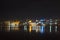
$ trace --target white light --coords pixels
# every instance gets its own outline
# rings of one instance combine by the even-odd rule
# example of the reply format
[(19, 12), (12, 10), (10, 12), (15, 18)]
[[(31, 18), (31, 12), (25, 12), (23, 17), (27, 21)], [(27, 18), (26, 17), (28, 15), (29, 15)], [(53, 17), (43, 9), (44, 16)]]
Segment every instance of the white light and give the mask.
[(11, 23), (11, 27), (15, 27), (15, 24), (13, 23)]
[(51, 31), (51, 25), (50, 27), (50, 33)]
[(40, 21), (39, 23), (41, 23)]
[(57, 22), (54, 23), (57, 24)]
[(49, 24), (52, 25), (52, 23)]
[(55, 32), (57, 32), (57, 26), (55, 26)]
[(24, 30), (27, 30), (27, 26), (24, 26)]
[(32, 27), (32, 30), (36, 30), (36, 27)]

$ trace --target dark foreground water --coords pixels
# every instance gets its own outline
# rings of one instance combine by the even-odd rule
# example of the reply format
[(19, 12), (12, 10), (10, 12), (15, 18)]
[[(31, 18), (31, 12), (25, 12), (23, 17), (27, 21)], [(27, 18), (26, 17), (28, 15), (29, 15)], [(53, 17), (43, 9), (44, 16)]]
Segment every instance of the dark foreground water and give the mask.
[(32, 32), (33, 33), (19, 31), (20, 32), (0, 32), (0, 39), (3, 40), (60, 40), (60, 33), (44, 33), (44, 34)]

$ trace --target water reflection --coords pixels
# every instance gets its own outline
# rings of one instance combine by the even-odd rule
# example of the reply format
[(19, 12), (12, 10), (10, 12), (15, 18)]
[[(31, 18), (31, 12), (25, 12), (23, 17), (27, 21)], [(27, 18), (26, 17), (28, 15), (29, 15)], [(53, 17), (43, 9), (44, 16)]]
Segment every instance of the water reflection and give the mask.
[(32, 30), (32, 26), (29, 26), (29, 32), (33, 31)]
[(8, 31), (10, 31), (13, 30), (11, 31), (15, 30), (19, 30), (19, 23), (21, 22), (17, 21), (12, 21), (14, 22), (9, 21), (5, 21), (3, 25), (1, 26), (2, 32), (3, 30)]
[[(43, 26), (35, 26), (37, 27), (29, 26), (22, 26), (24, 27), (23, 30), (31, 32), (33, 31), (42, 33), (47, 32), (45, 31), (51, 32), (55, 31), (56, 32), (60, 31), (60, 29), (59, 31), (60, 27), (59, 29), (58, 26), (53, 26), (55, 27), (51, 26), (47, 26), (49, 27), (49, 30)], [(4, 26), (6, 27), (0, 27), (0, 31), (20, 31), (22, 29), (19, 27), (17, 27), (13, 26), (15, 27), (8, 26)]]
[(7, 32), (16, 31), (25, 31), (23, 32), (27, 31), (25, 32), (31, 32), (29, 33), (34, 32), (39, 33), (37, 32), (43, 33), (48, 32), (46, 33), (58, 32), (60, 31), (60, 26), (59, 28), (60, 25), (57, 24), (57, 20), (54, 24), (51, 20), (50, 23), (46, 24), (46, 23), (42, 21), (35, 23), (37, 22), (31, 22), (31, 21), (23, 23), (24, 24), (20, 25), (20, 21), (11, 21), (13, 22), (9, 21), (5, 21), (1, 26), (0, 24), (0, 31), (9, 31)]

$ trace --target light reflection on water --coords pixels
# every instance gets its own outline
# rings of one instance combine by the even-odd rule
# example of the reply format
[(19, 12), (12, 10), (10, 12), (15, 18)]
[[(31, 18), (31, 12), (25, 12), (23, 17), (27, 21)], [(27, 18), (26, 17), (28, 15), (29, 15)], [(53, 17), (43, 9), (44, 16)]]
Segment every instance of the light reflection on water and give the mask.
[[(42, 26), (42, 27), (38, 28), (38, 30), (36, 29), (37, 27), (35, 28), (36, 30), (33, 30), (33, 28), (31, 26), (30, 27), (25, 26), (25, 27), (23, 26), (23, 28), (20, 27), (0, 27), (0, 31), (12, 32), (11, 31), (22, 31), (23, 30), (23, 31), (32, 32), (35, 31), (36, 32), (44, 33), (44, 32), (60, 32), (60, 28), (56, 26), (53, 27), (53, 26), (51, 26), (51, 29), (49, 25), (47, 28), (46, 27), (45, 28)], [(23, 29), (21, 30), (21, 29)], [(39, 31), (40, 30), (40, 31)]]
[(17, 31), (21, 30), (17, 27), (1, 27), (0, 30), (1, 31), (9, 32), (12, 31)]

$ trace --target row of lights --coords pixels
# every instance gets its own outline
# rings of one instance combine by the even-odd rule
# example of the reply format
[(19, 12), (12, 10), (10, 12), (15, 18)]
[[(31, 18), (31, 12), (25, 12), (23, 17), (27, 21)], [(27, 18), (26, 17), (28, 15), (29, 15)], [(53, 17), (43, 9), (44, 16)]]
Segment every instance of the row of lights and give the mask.
[[(40, 22), (42, 26), (38, 26), (41, 28), (37, 28), (40, 29), (40, 32), (43, 33), (45, 29), (45, 25), (43, 21), (45, 20), (40, 20), (39, 24)], [(52, 19), (50, 19), (50, 24), (49, 22), (50, 26), (50, 33), (52, 30)], [(56, 26), (55, 27), (55, 32), (57, 32), (57, 19), (55, 22)], [(32, 26), (30, 24), (29, 29), (30, 33), (32, 30)], [(37, 33), (38, 30), (36, 29), (37, 25), (35, 28)], [(30, 23), (32, 23), (31, 19), (29, 22)], [(34, 27), (33, 26), (33, 28), (34, 28)]]
[[(35, 29), (34, 29), (34, 26), (33, 29), (32, 29), (32, 26), (31, 25), (29, 25), (29, 32), (31, 32), (31, 30), (35, 30), (36, 29), (36, 33), (39, 29), (42, 34), (44, 32), (45, 25), (43, 21), (46, 21), (42, 19), (38, 22), (41, 23), (41, 26), (37, 26), (37, 27), (35, 27)], [(19, 23), (20, 23), (20, 21), (14, 22), (11, 23), (9, 20), (8, 22), (4, 22), (9, 25), (7, 27), (9, 27), (9, 31), (11, 27), (14, 28), (14, 27), (19, 28)], [(52, 19), (50, 19), (50, 33), (52, 29)], [(27, 30), (27, 26), (26, 25), (24, 26), (24, 30)], [(33, 23), (32, 20), (29, 20), (28, 23), (30, 24), (30, 23)], [(55, 26), (55, 31), (57, 32), (57, 26)], [(57, 20), (55, 21), (55, 24), (57, 24)], [(36, 20), (36, 22), (39, 20)], [(36, 23), (37, 25), (38, 23)], [(17, 31), (18, 29), (16, 29)], [(38, 28), (37, 27), (38, 27)], [(40, 28), (39, 28), (40, 27)], [(37, 28), (37, 29), (36, 28)]]

